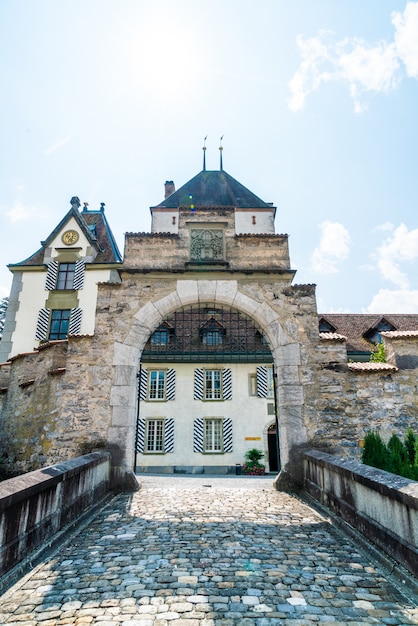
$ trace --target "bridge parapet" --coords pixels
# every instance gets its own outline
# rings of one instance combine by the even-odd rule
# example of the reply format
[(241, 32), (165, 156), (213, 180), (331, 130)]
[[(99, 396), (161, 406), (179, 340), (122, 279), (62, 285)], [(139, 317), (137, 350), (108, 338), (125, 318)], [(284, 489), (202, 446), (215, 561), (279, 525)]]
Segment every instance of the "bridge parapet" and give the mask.
[(32, 552), (46, 543), (55, 535), (96, 503), (102, 500), (110, 489), (110, 481), (111, 455), (107, 452), (98, 451), (66, 462), (36, 470), (0, 483), (0, 576), (2, 576)]
[(340, 458), (315, 449), (305, 453), (305, 490), (316, 500), (327, 507), (366, 537), (380, 549), (405, 567), (418, 577), (418, 482), (395, 475), (388, 472), (365, 465), (359, 462)]

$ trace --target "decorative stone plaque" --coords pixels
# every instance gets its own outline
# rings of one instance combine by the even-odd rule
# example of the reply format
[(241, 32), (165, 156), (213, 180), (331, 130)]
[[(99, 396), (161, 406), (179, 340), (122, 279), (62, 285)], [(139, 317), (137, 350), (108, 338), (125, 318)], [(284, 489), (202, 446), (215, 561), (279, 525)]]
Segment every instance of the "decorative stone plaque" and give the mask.
[(191, 232), (190, 255), (191, 260), (204, 262), (205, 261), (212, 261), (223, 260), (224, 256), (224, 242), (223, 231), (219, 229), (192, 229)]

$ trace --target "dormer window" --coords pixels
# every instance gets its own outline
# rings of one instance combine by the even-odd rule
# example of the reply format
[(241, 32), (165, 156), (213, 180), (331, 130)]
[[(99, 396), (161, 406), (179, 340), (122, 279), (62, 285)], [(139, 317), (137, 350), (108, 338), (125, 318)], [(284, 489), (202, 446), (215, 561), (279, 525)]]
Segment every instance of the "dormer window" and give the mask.
[(157, 328), (151, 336), (151, 344), (157, 346), (165, 346), (169, 344), (171, 336), (174, 334), (174, 330), (169, 324), (165, 323)]
[(382, 343), (382, 339), (381, 332), (387, 331), (391, 331), (396, 330), (395, 326), (394, 326), (389, 322), (383, 318), (383, 319), (378, 322), (374, 327), (370, 329), (363, 335), (365, 339), (372, 343), (377, 344)]
[(325, 319), (326, 318), (321, 318), (319, 322), (319, 332), (322, 333), (334, 333), (336, 332), (336, 328)]
[(202, 326), (199, 332), (201, 341), (204, 345), (211, 346), (215, 346), (222, 345), (224, 336), (226, 331), (224, 327), (212, 317), (207, 323)]

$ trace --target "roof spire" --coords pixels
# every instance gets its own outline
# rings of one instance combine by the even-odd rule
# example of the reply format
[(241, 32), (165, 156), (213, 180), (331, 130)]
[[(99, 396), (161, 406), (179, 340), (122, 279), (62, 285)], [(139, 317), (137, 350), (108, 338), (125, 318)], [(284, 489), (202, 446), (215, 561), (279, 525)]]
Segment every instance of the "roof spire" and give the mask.
[(219, 149), (220, 151), (220, 171), (224, 170), (223, 169), (222, 153), (223, 149), (222, 145), (223, 135), (222, 135), (220, 139), (220, 145)]
[(204, 139), (203, 154), (203, 171), (206, 171), (206, 146), (205, 144), (207, 137), (206, 135)]

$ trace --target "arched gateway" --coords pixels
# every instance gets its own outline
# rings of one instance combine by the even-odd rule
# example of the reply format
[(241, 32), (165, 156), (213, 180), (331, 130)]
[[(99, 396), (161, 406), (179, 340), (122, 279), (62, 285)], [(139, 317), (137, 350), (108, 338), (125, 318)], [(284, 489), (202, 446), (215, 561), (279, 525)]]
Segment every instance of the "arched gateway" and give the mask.
[[(263, 201), (222, 170), (208, 171), (204, 170), (175, 192), (172, 181), (166, 184), (166, 199), (151, 209), (152, 223), (151, 233), (127, 233), (121, 281), (116, 285), (102, 285), (99, 290), (98, 311), (103, 310), (105, 317), (97, 316), (97, 332), (113, 336), (113, 379), (110, 397), (112, 415), (108, 431), (109, 443), (119, 450), (119, 470), (122, 475), (134, 467), (141, 471), (231, 472), (244, 459), (245, 451), (255, 447), (269, 454), (265, 433), (277, 410), (280, 444), (281, 482), (301, 480), (302, 451), (306, 446), (306, 401), (312, 388), (310, 372), (318, 333), (314, 286), (291, 286), (295, 272), (290, 266), (287, 235), (277, 235), (274, 228), (275, 206)], [(110, 328), (108, 311), (114, 311)]]

